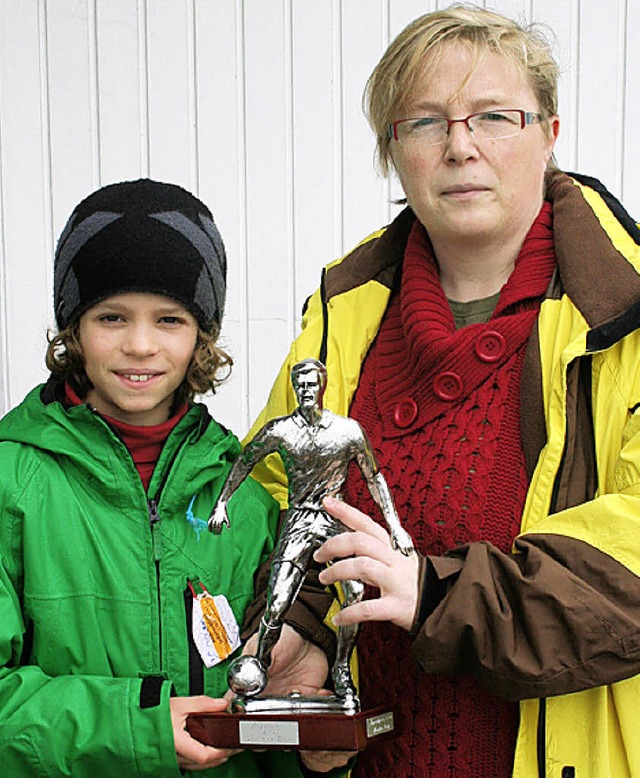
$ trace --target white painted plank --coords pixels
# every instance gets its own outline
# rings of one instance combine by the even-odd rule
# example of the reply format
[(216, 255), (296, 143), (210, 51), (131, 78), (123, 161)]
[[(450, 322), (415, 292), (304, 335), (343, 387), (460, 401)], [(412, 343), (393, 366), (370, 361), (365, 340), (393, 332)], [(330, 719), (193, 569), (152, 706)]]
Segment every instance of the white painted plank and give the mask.
[(43, 358), (46, 345), (46, 332), (50, 321), (51, 297), (48, 274), (48, 257), (50, 249), (50, 226), (47, 219), (48, 211), (44, 208), (45, 194), (48, 190), (48, 170), (45, 163), (44, 147), (48, 139), (43, 136), (41, 105), (39, 10), (36, 0), (0, 6), (0, 154), (2, 201), (2, 288), (3, 310), (0, 357), (4, 362), (1, 372), (4, 386), (0, 399), (0, 414), (17, 404), (34, 385), (46, 377)]
[(543, 24), (548, 28), (545, 32), (551, 41), (555, 36), (555, 55), (560, 68), (560, 75), (558, 89), (558, 108), (560, 120), (560, 133), (555, 151), (556, 160), (560, 168), (571, 171), (576, 170), (577, 162), (577, 97), (579, 69), (578, 13), (577, 0), (569, 0), (560, 4), (555, 0), (535, 0), (532, 20)]
[(293, 186), (292, 199), (294, 226), (295, 278), (294, 313), (298, 324), (305, 299), (320, 283), (320, 268), (340, 254), (342, 246), (337, 244), (336, 237), (342, 233), (342, 168), (341, 147), (334, 142), (342, 138), (341, 101), (341, 52), (337, 3), (328, 2), (303, 5), (294, 3), (293, 28)]
[(6, 254), (4, 220), (4, 193), (2, 187), (2, 86), (0, 81), (0, 418), (4, 414), (9, 406), (8, 340), (8, 326), (7, 301), (6, 297), (7, 285), (5, 269), (6, 259)]
[(436, 10), (436, 4), (435, 0), (426, 1), (424, 0), (395, 0), (389, 4), (389, 42), (403, 30), (406, 26), (419, 17), (425, 14)]
[(79, 200), (99, 185), (99, 172), (96, 168), (94, 151), (97, 143), (97, 131), (95, 109), (95, 84), (91, 77), (95, 54), (91, 41), (88, 0), (57, 0), (56, 4), (46, 3), (47, 21), (48, 83), (53, 231), (56, 240), (72, 209)]
[[(367, 235), (387, 222), (388, 214), (385, 204), (387, 189), (385, 183), (374, 167), (375, 139), (361, 109), (363, 92), (368, 78), (387, 45), (389, 28), (383, 22), (384, 0), (351, 0), (342, 4), (342, 39), (344, 63), (343, 82), (343, 106), (344, 114), (343, 161), (344, 179), (343, 188), (344, 250), (348, 250)], [(367, 18), (367, 25), (361, 22)]]
[(488, 9), (504, 15), (515, 20), (521, 24), (526, 24), (530, 19), (530, 15), (531, 5), (529, 0), (492, 0), (485, 4)]
[(611, 0), (607, 4), (588, 2), (580, 4), (579, 37), (579, 67), (577, 125), (577, 169), (581, 172), (597, 177), (613, 192), (619, 192), (621, 187), (621, 165), (622, 137), (623, 73), (616, 54), (620, 41), (620, 29), (623, 0)]
[(193, 157), (196, 153), (191, 112), (191, 92), (193, 84), (190, 80), (191, 69), (189, 59), (191, 48), (189, 38), (193, 33), (189, 25), (188, 0), (153, 0), (146, 3), (146, 33), (148, 88), (149, 173), (151, 178), (180, 184), (191, 190), (196, 188), (197, 182), (193, 180)]
[(264, 403), (282, 357), (281, 344), (292, 338), (294, 317), (291, 200), (292, 178), (291, 133), (291, 35), (287, 0), (263, 0), (245, 3), (244, 23), (245, 53), (246, 159), (247, 195), (246, 199), (248, 272), (247, 279), (248, 319), (248, 380), (250, 388), (249, 416), (254, 417)]
[(640, 58), (640, 46), (638, 46), (638, 36), (640, 29), (640, 0), (628, 0), (624, 42), (624, 111), (623, 122), (624, 134), (623, 138), (622, 193), (623, 202), (631, 215), (640, 223)]
[(197, 111), (199, 147), (199, 195), (210, 208), (225, 243), (228, 260), (227, 299), (220, 343), (234, 358), (234, 367), (231, 378), (208, 403), (216, 418), (235, 431), (242, 432), (248, 429), (249, 390), (247, 373), (248, 355), (246, 288), (246, 200), (244, 124), (244, 52), (242, 10), (239, 0), (201, 0), (195, 5)]
[(138, 5), (130, 0), (98, 0), (96, 8), (96, 36), (97, 50), (96, 71), (98, 91), (97, 100), (100, 178), (100, 185), (123, 180), (132, 180), (145, 175), (144, 158), (141, 152), (141, 136), (140, 53), (138, 42)]

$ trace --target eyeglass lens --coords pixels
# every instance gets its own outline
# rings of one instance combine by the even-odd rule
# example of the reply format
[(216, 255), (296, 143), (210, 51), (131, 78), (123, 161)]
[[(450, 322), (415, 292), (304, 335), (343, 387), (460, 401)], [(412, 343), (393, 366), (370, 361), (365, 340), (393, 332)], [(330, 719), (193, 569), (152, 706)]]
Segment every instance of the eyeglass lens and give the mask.
[(501, 110), (473, 114), (463, 119), (450, 120), (442, 117), (425, 117), (399, 121), (396, 125), (396, 137), (401, 142), (417, 142), (429, 145), (433, 145), (446, 142), (452, 125), (456, 123), (464, 123), (476, 139), (494, 139), (510, 137), (517, 134), (524, 127), (523, 114), (520, 110)]

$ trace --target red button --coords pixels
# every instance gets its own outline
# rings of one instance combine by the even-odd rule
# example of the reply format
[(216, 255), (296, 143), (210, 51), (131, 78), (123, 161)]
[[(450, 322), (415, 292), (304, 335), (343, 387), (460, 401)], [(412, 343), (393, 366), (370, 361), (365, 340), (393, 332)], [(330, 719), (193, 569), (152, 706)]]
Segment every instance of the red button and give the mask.
[(418, 407), (415, 401), (411, 398), (404, 398), (395, 405), (393, 416), (395, 424), (401, 428), (405, 428), (411, 425), (416, 419), (418, 412)]
[(443, 372), (434, 379), (433, 387), (436, 394), (440, 399), (448, 401), (456, 400), (462, 394), (463, 388), (463, 384), (461, 379), (456, 373), (450, 372)]
[(475, 344), (475, 350), (478, 357), (483, 361), (489, 363), (495, 362), (501, 358), (505, 352), (506, 348), (506, 344), (504, 336), (500, 333), (495, 331), (489, 331), (479, 336)]

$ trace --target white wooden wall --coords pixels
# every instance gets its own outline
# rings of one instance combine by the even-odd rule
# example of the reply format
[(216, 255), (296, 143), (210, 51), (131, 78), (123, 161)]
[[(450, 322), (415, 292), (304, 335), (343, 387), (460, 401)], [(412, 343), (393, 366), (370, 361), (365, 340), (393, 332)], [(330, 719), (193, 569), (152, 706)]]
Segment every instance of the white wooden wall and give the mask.
[[(232, 379), (209, 404), (218, 418), (242, 434), (263, 404), (276, 371), (298, 326), (302, 303), (318, 283), (320, 267), (392, 217), (397, 186), (378, 178), (373, 165), (373, 138), (360, 110), (363, 85), (389, 40), (415, 16), (450, 3), (430, 0), (0, 0), (0, 414), (19, 402), (28, 390), (46, 376), (43, 364), (46, 331), (51, 324), (52, 255), (57, 237), (74, 205), (93, 189), (113, 181), (146, 176), (179, 183), (197, 193), (211, 208), (225, 240), (229, 259), (229, 296), (223, 338), (237, 361)], [(636, 217), (640, 217), (640, 0), (494, 0), (486, 5), (520, 19), (544, 21), (555, 30), (563, 72), (560, 99), (562, 127), (557, 156), (561, 167), (598, 176)]]

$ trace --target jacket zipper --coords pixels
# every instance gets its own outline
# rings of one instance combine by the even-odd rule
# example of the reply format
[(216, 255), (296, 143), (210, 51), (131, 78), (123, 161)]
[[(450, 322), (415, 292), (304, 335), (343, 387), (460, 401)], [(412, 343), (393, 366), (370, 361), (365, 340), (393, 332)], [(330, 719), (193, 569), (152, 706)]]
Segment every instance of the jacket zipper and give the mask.
[(159, 668), (162, 669), (163, 662), (162, 617), (162, 607), (160, 577), (160, 563), (162, 555), (162, 544), (160, 532), (160, 522), (161, 518), (158, 509), (158, 501), (155, 499), (148, 499), (147, 505), (152, 542), (152, 552), (155, 569), (156, 581), (156, 588), (158, 616), (158, 634)]
[(323, 322), (321, 346), (320, 344), (319, 360), (326, 364), (327, 360), (328, 342), (328, 304), (326, 288), (326, 268), (323, 268), (321, 275), (320, 292), (322, 307), (322, 316)]
[(538, 769), (538, 774), (539, 778), (545, 778), (546, 774), (546, 698), (541, 698), (539, 701), (538, 728), (537, 729), (537, 747)]
[[(538, 778), (546, 778), (546, 698), (540, 698), (536, 738), (536, 746), (538, 766)], [(565, 438), (563, 451), (558, 469), (554, 481), (549, 509), (550, 514), (554, 512), (556, 507), (560, 480), (566, 458), (568, 430), (568, 426), (565, 430)]]
[[(166, 471), (160, 488), (155, 498), (147, 499), (147, 511), (152, 540), (152, 552), (156, 577), (156, 590), (158, 614), (158, 659), (159, 671), (162, 672), (162, 651), (163, 647), (162, 634), (161, 594), (160, 579), (160, 564), (162, 549), (159, 524), (161, 519), (158, 509), (160, 494), (165, 483), (169, 472), (177, 456), (178, 451), (176, 451)], [(93, 415), (101, 421), (128, 451), (121, 434), (105, 420), (93, 406), (86, 404)]]
[[(538, 764), (538, 778), (546, 778), (546, 743), (547, 713), (546, 698), (540, 698), (539, 703), (539, 710), (537, 730), (537, 741), (536, 745)], [(565, 435), (562, 455), (554, 481), (549, 509), (549, 514), (556, 512), (558, 499), (559, 487), (566, 461), (567, 443), (569, 436), (569, 417), (566, 413)], [(590, 357), (586, 369), (588, 379), (592, 374)], [(581, 360), (580, 367), (580, 380), (582, 380), (582, 370), (584, 355), (577, 358)], [(569, 775), (572, 767), (563, 768), (563, 778), (565, 772)], [(590, 397), (589, 399), (589, 412), (592, 412)], [(565, 397), (565, 408), (568, 406)]]
[[(162, 492), (179, 453), (187, 442), (185, 438), (173, 454), (170, 461), (165, 469), (164, 475), (154, 498), (147, 498), (147, 510), (152, 542), (152, 552), (155, 569), (158, 625), (158, 632), (159, 670), (162, 671), (163, 664), (162, 611), (160, 565), (162, 557), (162, 540), (160, 530), (161, 516), (159, 512), (159, 504)], [(209, 425), (211, 419), (204, 407), (202, 407), (195, 440), (199, 440)], [(89, 410), (107, 426), (115, 437), (126, 447), (121, 435), (103, 419), (98, 411), (92, 406), (88, 405)], [(191, 676), (191, 645), (189, 663)], [(189, 625), (191, 616), (189, 613)]]
[[(163, 648), (162, 631), (162, 610), (161, 587), (160, 565), (162, 557), (162, 541), (160, 529), (161, 517), (159, 510), (159, 505), (162, 493), (179, 453), (188, 442), (185, 438), (174, 452), (165, 470), (163, 478), (154, 497), (147, 500), (147, 507), (152, 540), (152, 551), (155, 568), (158, 615), (158, 641), (160, 669), (162, 669), (163, 663), (162, 652)], [(200, 438), (208, 426), (210, 418), (202, 411), (196, 439)]]

